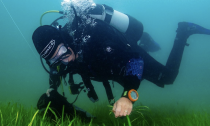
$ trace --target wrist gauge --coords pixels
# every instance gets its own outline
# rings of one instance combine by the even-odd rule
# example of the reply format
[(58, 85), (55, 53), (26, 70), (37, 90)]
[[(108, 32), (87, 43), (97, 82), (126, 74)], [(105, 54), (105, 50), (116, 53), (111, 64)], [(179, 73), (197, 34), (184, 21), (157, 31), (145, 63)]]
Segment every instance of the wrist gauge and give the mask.
[(127, 95), (129, 99), (133, 102), (137, 101), (139, 96), (137, 91), (134, 89), (130, 89), (132, 90), (129, 90)]

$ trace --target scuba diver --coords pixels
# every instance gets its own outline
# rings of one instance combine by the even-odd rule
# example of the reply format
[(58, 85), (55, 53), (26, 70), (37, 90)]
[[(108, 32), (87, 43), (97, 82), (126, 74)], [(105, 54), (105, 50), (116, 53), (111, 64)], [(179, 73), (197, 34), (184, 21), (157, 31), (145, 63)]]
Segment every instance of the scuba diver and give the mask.
[[(92, 77), (106, 83), (107, 80), (114, 80), (123, 86), (124, 90), (121, 98), (114, 103), (113, 110), (115, 117), (130, 115), (133, 105), (138, 99), (138, 89), (142, 80), (145, 79), (152, 82), (160, 87), (164, 87), (164, 85), (172, 84), (178, 74), (181, 61), (185, 46), (187, 45), (187, 39), (194, 34), (203, 34), (210, 35), (210, 30), (204, 28), (196, 24), (185, 22), (179, 22), (176, 32), (176, 37), (174, 41), (174, 44), (165, 66), (158, 62), (152, 57), (140, 46), (137, 43), (140, 39), (143, 33), (143, 27), (142, 23), (129, 15), (121, 13), (106, 5), (94, 5), (87, 11), (87, 15), (95, 19), (96, 24), (93, 28), (91, 25), (82, 26), (78, 26), (82, 22), (81, 17), (78, 16), (75, 9), (73, 8), (75, 15), (74, 21), (70, 24), (67, 24), (63, 27), (55, 27), (48, 25), (41, 26), (36, 29), (32, 35), (32, 39), (35, 47), (40, 56), (41, 62), (43, 57), (50, 68), (49, 72), (43, 64), (45, 69), (50, 75), (50, 87), (45, 95), (50, 99), (52, 91), (56, 91), (60, 84), (60, 77), (64, 76), (68, 73), (79, 73), (82, 77), (84, 84), (91, 81)], [(69, 34), (69, 25), (73, 34)], [(88, 88), (88, 92), (95, 89), (90, 86), (92, 88)]]

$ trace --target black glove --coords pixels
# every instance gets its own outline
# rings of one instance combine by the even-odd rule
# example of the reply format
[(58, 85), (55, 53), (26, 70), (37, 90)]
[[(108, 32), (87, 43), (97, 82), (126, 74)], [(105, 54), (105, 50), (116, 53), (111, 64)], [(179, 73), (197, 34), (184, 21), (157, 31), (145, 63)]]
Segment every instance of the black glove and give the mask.
[(88, 92), (87, 95), (92, 102), (95, 102), (99, 100), (97, 95), (93, 87), (93, 89), (88, 88)]

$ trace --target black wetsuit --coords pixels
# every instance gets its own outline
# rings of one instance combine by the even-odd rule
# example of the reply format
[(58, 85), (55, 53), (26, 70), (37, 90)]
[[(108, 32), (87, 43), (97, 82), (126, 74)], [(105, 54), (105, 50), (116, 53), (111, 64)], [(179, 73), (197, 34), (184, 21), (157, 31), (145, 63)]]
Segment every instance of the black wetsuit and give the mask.
[[(90, 77), (94, 77), (100, 81), (111, 80), (109, 79), (114, 80), (123, 84), (126, 90), (133, 89), (138, 89), (140, 82), (140, 81), (137, 77), (133, 76), (126, 76), (124, 75), (125, 71), (125, 66), (128, 61), (132, 58), (139, 57), (139, 55), (137, 51), (132, 50), (131, 45), (127, 45), (127, 39), (118, 31), (112, 27), (111, 27), (107, 24), (101, 21), (98, 21), (97, 25), (94, 27), (88, 27), (84, 30), (83, 35), (88, 35), (91, 37), (86, 41), (88, 42), (83, 43), (82, 50), (83, 53), (81, 54), (83, 58), (82, 62), (79, 62), (75, 61), (74, 63), (70, 63), (70, 64), (66, 69), (66, 73), (70, 72), (71, 73), (78, 73), (82, 76), (84, 83), (90, 83)], [(59, 76), (54, 75), (50, 75), (50, 82), (51, 88), (57, 89), (58, 86), (60, 81)], [(70, 42), (70, 46), (74, 51), (74, 44)], [(51, 68), (51, 70), (56, 70), (56, 68)], [(63, 68), (61, 70), (65, 68), (62, 64)], [(110, 49), (109, 51), (107, 50)]]
[[(114, 28), (103, 22), (99, 20), (95, 27), (88, 26), (83, 28), (81, 34), (76, 36), (91, 36), (87, 41), (83, 42), (81, 49), (83, 53), (81, 54), (83, 58), (81, 63), (71, 63), (71, 65), (74, 64), (72, 68), (69, 66), (67, 70), (70, 72), (74, 69), (76, 64), (77, 72), (84, 77), (83, 81), (86, 81), (86, 83), (91, 83), (89, 78), (94, 77), (103, 80), (113, 80), (119, 82), (124, 88), (124, 90), (137, 89), (139, 88), (140, 82), (141, 80), (145, 79), (152, 82), (160, 87), (164, 87), (165, 84), (172, 84), (177, 76), (182, 56), (187, 39), (190, 36), (180, 33), (175, 37), (180, 39), (175, 39), (173, 48), (167, 62), (166, 67), (157, 61), (146, 52), (141, 47), (137, 46), (137, 41), (141, 38), (143, 28), (138, 30), (135, 26), (139, 23), (133, 18), (129, 16), (131, 24), (125, 34), (123, 34)], [(139, 57), (143, 58), (144, 66), (142, 78), (140, 81), (137, 76), (125, 76), (126, 64), (130, 59)], [(55, 79), (55, 76), (50, 79), (55, 81), (50, 81), (51, 87), (55, 88), (59, 86), (59, 78)], [(70, 47), (74, 50), (75, 46), (75, 43), (69, 43)]]

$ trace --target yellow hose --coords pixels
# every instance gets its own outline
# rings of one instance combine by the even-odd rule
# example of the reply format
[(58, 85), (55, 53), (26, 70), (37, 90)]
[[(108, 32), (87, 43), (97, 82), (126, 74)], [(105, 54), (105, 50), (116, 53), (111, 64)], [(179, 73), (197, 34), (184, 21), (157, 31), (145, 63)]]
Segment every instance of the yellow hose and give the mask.
[(59, 13), (61, 11), (55, 10), (49, 10), (51, 11), (47, 11), (43, 13), (40, 19), (40, 24), (42, 27), (42, 19), (45, 14), (50, 13)]

